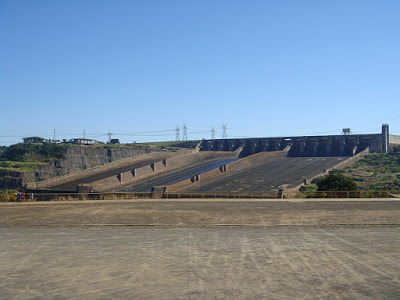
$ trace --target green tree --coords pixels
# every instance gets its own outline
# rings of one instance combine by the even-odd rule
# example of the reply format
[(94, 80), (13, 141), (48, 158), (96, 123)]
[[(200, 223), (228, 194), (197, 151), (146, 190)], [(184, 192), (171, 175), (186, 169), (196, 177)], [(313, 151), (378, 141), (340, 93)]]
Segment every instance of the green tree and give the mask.
[(20, 143), (18, 144), (12, 145), (7, 148), (2, 152), (1, 157), (3, 159), (11, 161), (23, 161), (25, 157), (26, 152), (25, 145), (24, 145)]
[(318, 188), (318, 191), (354, 191), (358, 190), (358, 186), (352, 178), (345, 176), (341, 174), (331, 174), (325, 176), (318, 180), (317, 184)]
[(111, 139), (110, 142), (110, 144), (120, 144), (120, 143), (119, 139)]

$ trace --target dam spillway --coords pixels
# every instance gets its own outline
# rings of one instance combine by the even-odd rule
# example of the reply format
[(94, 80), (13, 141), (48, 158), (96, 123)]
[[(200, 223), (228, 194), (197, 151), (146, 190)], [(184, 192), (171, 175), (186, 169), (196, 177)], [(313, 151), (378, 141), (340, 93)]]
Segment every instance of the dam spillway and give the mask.
[(382, 125), (382, 134), (351, 134), (320, 136), (280, 137), (202, 140), (195, 149), (188, 150), (176, 153), (155, 153), (148, 157), (140, 157), (129, 159), (120, 163), (112, 163), (102, 166), (97, 169), (84, 171), (68, 176), (53, 179), (28, 185), (27, 190), (36, 191), (53, 191), (57, 190), (83, 192), (97, 192), (118, 191), (145, 192), (152, 191), (154, 187), (163, 187), (174, 192), (191, 191), (265, 191), (280, 187), (295, 188), (303, 182), (308, 182), (313, 178), (327, 173), (332, 168), (342, 168), (353, 163), (367, 153), (389, 153), (393, 147), (400, 145), (400, 136), (390, 135), (387, 125)]

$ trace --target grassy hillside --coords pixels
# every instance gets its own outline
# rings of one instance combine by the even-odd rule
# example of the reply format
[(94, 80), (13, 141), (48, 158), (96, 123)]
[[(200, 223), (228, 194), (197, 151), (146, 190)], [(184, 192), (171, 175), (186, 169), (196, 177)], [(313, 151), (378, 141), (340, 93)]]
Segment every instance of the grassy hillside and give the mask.
[(27, 172), (34, 171), (35, 167), (40, 164), (45, 164), (54, 159), (61, 159), (65, 158), (65, 151), (68, 146), (65, 144), (55, 144), (47, 143), (43, 144), (25, 143), (27, 144), (21, 143), (7, 147), (3, 147), (0, 151), (0, 170), (12, 171)]
[(63, 159), (65, 156), (65, 150), (68, 144), (58, 144), (46, 143), (42, 144), (30, 143), (20, 143), (4, 148), (0, 153), (0, 159), (4, 161), (25, 162), (47, 162), (52, 159)]

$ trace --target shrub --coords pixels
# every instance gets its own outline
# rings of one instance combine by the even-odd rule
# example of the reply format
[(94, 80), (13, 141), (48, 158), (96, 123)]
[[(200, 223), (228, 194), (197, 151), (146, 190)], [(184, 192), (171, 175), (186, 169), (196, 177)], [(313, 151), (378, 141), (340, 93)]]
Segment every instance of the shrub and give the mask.
[(341, 174), (331, 174), (325, 176), (318, 180), (317, 184), (318, 188), (318, 191), (354, 191), (358, 190), (358, 186), (352, 178), (345, 176)]

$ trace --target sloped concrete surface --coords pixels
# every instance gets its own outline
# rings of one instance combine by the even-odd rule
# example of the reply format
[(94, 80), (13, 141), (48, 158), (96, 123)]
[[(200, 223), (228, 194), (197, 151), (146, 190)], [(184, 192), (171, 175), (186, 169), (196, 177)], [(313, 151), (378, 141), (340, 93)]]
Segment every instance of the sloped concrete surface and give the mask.
[(117, 190), (120, 192), (151, 192), (153, 187), (156, 186), (168, 185), (172, 184), (191, 178), (191, 177), (211, 170), (220, 167), (221, 165), (228, 164), (231, 162), (237, 160), (233, 158), (229, 159), (218, 159), (208, 160), (204, 162), (193, 164), (184, 168), (178, 170), (174, 170), (158, 176), (154, 176), (154, 178), (150, 178), (141, 183), (137, 183)]
[(284, 157), (279, 160), (257, 164), (239, 173), (215, 179), (214, 181), (207, 184), (202, 184), (198, 187), (194, 186), (184, 190), (187, 191), (199, 191), (204, 192), (217, 191), (238, 192), (243, 191), (262, 192), (277, 189), (281, 186), (290, 189), (302, 184), (303, 179), (307, 179), (312, 178), (324, 172), (324, 170), (329, 169), (338, 164), (345, 161), (349, 157)]

